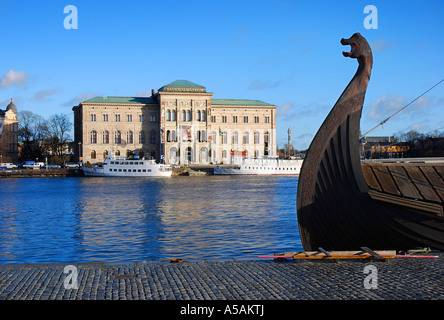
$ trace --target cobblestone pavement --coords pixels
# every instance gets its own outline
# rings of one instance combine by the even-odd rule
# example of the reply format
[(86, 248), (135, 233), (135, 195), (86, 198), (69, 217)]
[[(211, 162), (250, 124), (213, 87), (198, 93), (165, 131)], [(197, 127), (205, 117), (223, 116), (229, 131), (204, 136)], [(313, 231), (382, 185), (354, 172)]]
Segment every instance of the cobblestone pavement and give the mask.
[[(444, 299), (444, 258), (434, 259), (397, 258), (381, 262), (376, 261), (307, 262), (291, 261), (285, 262), (263, 261), (199, 262), (171, 263), (157, 263), (122, 265), (90, 264), (73, 264), (77, 270), (77, 279), (73, 273), (64, 273), (65, 264), (9, 265), (0, 265), (0, 300), (225, 300), (286, 300), (291, 299), (318, 300), (396, 300), (400, 299), (425, 300), (437, 300)], [(77, 289), (73, 285), (72, 280), (77, 280)]]

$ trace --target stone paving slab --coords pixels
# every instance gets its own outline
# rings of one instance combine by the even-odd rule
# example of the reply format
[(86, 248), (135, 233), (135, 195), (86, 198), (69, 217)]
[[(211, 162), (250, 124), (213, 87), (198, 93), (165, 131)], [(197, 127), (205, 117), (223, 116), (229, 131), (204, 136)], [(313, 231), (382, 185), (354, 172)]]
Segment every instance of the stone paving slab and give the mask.
[(70, 271), (64, 272), (67, 264), (0, 265), (0, 300), (178, 300), (364, 300), (444, 300), (444, 258), (433, 259), (397, 258), (383, 262), (377, 261), (303, 262), (297, 261), (280, 262), (268, 261), (247, 261), (160, 263), (113, 265), (97, 263), (72, 264), (77, 269), (77, 288), (73, 287), (73, 282), (66, 281), (76, 276)]

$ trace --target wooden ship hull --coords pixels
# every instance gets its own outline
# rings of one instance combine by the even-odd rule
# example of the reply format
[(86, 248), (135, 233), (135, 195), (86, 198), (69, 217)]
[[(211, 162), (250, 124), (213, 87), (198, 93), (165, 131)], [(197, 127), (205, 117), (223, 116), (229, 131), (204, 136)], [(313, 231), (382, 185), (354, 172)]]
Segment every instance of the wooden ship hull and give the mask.
[(354, 250), (364, 246), (379, 250), (407, 250), (419, 247), (428, 247), (439, 250), (444, 250), (444, 222), (443, 209), (444, 187), (444, 163), (423, 164), (361, 164), (359, 149), (359, 132), (362, 107), (373, 61), (370, 48), (364, 38), (356, 33), (351, 39), (341, 40), (342, 44), (352, 46), (352, 51), (343, 55), (358, 59), (359, 67), (354, 77), (333, 108), (318, 131), (309, 148), (303, 163), (298, 183), (297, 204), (297, 213), (300, 234), (304, 250), (317, 250), (320, 246), (326, 250)]

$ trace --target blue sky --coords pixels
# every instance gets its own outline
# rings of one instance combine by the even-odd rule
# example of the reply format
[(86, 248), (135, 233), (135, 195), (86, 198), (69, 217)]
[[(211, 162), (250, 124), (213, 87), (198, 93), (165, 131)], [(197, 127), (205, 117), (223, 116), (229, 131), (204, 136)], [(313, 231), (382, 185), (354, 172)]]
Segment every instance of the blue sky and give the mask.
[[(0, 108), (4, 109), (12, 97), (19, 110), (29, 110), (47, 117), (56, 113), (72, 114), (71, 107), (94, 96), (143, 96), (177, 79), (185, 79), (204, 86), (217, 98), (256, 99), (277, 105), (278, 146), (282, 147), (287, 141), (287, 129), (292, 128), (293, 145), (298, 149), (307, 148), (318, 128), (356, 71), (357, 61), (342, 56), (343, 47), (339, 41), (359, 31), (369, 42), (373, 50), (374, 62), (361, 120), (361, 129), (364, 133), (444, 78), (444, 36), (443, 1), (294, 1), (290, 0), (250, 1), (152, 1), (148, 0), (104, 1), (46, 0), (42, 1), (20, 0), (12, 1), (0, 0)], [(444, 131), (444, 82), (371, 134), (383, 136), (413, 129), (425, 133), (439, 128)], [(78, 30), (64, 28), (66, 5), (75, 5), (78, 11)], [(365, 29), (363, 23), (369, 13), (363, 13), (367, 4), (377, 7), (378, 29)]]

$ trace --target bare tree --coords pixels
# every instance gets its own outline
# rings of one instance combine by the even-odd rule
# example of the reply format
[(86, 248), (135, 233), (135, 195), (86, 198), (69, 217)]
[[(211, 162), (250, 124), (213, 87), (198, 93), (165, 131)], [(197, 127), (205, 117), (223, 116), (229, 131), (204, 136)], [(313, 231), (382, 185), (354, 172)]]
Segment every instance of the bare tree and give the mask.
[(44, 153), (44, 145), (40, 142), (45, 138), (47, 131), (47, 124), (45, 119), (39, 115), (27, 110), (23, 110), (18, 113), (19, 126), (18, 135), (19, 140), (22, 144), (21, 158), (24, 160), (34, 160), (42, 157)]
[(68, 139), (68, 135), (72, 128), (72, 124), (67, 115), (62, 113), (51, 116), (48, 121), (48, 133), (46, 139), (49, 147), (54, 155), (61, 156), (63, 155), (64, 147)]

